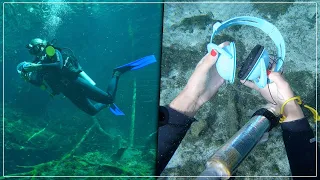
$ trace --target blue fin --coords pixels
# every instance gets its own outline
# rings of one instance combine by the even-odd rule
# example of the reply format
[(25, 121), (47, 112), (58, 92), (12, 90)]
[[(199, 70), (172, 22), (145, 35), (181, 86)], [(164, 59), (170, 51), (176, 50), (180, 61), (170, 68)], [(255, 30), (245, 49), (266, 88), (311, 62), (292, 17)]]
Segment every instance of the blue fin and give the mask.
[(109, 108), (111, 112), (117, 116), (120, 116), (125, 115), (114, 103), (112, 104), (111, 104)]
[(148, 65), (156, 62), (156, 59), (154, 55), (149, 55), (151, 56), (148, 56), (141, 58), (137, 60), (124, 65), (118, 67), (114, 69), (114, 73), (115, 71), (119, 71), (121, 74), (127, 72), (127, 71), (136, 70), (144, 67)]

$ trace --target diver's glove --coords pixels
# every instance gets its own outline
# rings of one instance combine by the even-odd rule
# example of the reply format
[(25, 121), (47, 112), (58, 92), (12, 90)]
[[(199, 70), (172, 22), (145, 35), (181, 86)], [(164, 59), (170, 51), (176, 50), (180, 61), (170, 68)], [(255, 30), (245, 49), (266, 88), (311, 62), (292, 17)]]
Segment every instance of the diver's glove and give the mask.
[(30, 76), (31, 72), (22, 72), (20, 75), (22, 79), (24, 79), (26, 81), (30, 81)]
[(41, 64), (29, 63), (24, 65), (23, 66), (23, 70), (27, 72), (31, 72), (36, 71), (40, 69), (41, 69), (42, 64), (41, 66)]
[(30, 81), (30, 74), (31, 74), (30, 72), (26, 72), (24, 68), (26, 66), (30, 64), (30, 62), (24, 62), (26, 61), (22, 62), (18, 64), (16, 70), (17, 68), (17, 72), (20, 74), (21, 78), (25, 80), (26, 81)]

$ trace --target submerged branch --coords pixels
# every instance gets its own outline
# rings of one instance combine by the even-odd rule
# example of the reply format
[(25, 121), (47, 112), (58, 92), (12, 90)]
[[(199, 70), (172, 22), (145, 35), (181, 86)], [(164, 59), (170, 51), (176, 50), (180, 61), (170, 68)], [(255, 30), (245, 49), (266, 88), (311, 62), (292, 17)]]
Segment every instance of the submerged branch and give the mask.
[(40, 134), (44, 131), (45, 131), (46, 127), (41, 130), (33, 134), (27, 141), (28, 142), (36, 136)]
[[(114, 140), (115, 137), (105, 131), (101, 126), (97, 118), (93, 116), (92, 119), (93, 119), (93, 123), (89, 129), (87, 129), (85, 133), (80, 140), (70, 152), (66, 154), (58, 161), (52, 161), (32, 166), (18, 166), (16, 167), (25, 168), (32, 168), (33, 170), (28, 172), (12, 174), (8, 175), (9, 176), (33, 176), (37, 175), (40, 169), (44, 169), (46, 167), (50, 167), (55, 168), (59, 165), (64, 161), (73, 155), (75, 152), (81, 145), (85, 140), (95, 126), (97, 126), (100, 132), (107, 136), (111, 139)], [(28, 142), (36, 136), (40, 134), (45, 131), (46, 127), (41, 130), (33, 134), (27, 141)], [(1, 179), (5, 179), (6, 177), (2, 178), (0, 178)], [(54, 167), (51, 166), (55, 165), (54, 166)]]
[(81, 139), (76, 145), (69, 153), (62, 157), (62, 159), (57, 163), (55, 167), (57, 166), (63, 161), (68, 158), (72, 155), (73, 155), (73, 154), (80, 146), (87, 137), (92, 130), (93, 128), (96, 124), (94, 124), (87, 130), (86, 131), (86, 132)]
[(98, 120), (95, 116), (92, 116), (92, 118), (94, 122), (95, 126), (96, 124), (98, 128), (101, 133), (107, 136), (111, 139), (114, 140), (114, 136), (111, 135), (104, 130), (101, 126)]

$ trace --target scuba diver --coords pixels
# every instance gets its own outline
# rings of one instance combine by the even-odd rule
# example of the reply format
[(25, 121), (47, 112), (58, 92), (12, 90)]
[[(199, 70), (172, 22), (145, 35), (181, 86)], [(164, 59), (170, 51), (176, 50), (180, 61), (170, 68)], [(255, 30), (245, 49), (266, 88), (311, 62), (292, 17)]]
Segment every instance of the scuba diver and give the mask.
[(107, 88), (107, 92), (95, 86), (95, 83), (83, 70), (74, 54), (64, 48), (59, 48), (54, 46), (53, 43), (39, 38), (36, 38), (31, 40), (31, 41), (26, 47), (31, 55), (35, 56), (34, 62), (22, 62), (17, 66), (17, 70), (21, 77), (28, 82), (49, 92), (52, 97), (61, 93), (69, 99), (81, 110), (92, 116), (96, 115), (101, 110), (108, 106), (114, 115), (125, 115), (114, 103), (117, 89), (117, 86), (120, 76), (127, 71), (139, 69), (155, 62), (156, 62), (154, 55), (150, 55), (119, 67), (115, 68), (113, 71), (112, 77)]

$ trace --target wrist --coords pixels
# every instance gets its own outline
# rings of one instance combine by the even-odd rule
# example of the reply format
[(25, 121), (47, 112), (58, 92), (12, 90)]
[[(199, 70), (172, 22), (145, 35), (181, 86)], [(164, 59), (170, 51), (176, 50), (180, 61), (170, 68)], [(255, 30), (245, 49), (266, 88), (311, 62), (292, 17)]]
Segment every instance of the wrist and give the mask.
[(185, 115), (190, 117), (194, 117), (194, 116), (199, 109), (200, 107), (197, 102), (197, 98), (189, 95), (191, 93), (187, 93), (186, 90), (183, 90), (169, 105), (169, 107)]
[(296, 101), (293, 101), (289, 102), (285, 105), (284, 110), (284, 115), (286, 116), (286, 120), (285, 118), (284, 122), (294, 121), (299, 119), (304, 118), (304, 115), (301, 108), (297, 103)]
[(38, 66), (38, 70), (40, 70), (44, 67), (43, 66), (42, 64), (38, 64), (37, 68)]

